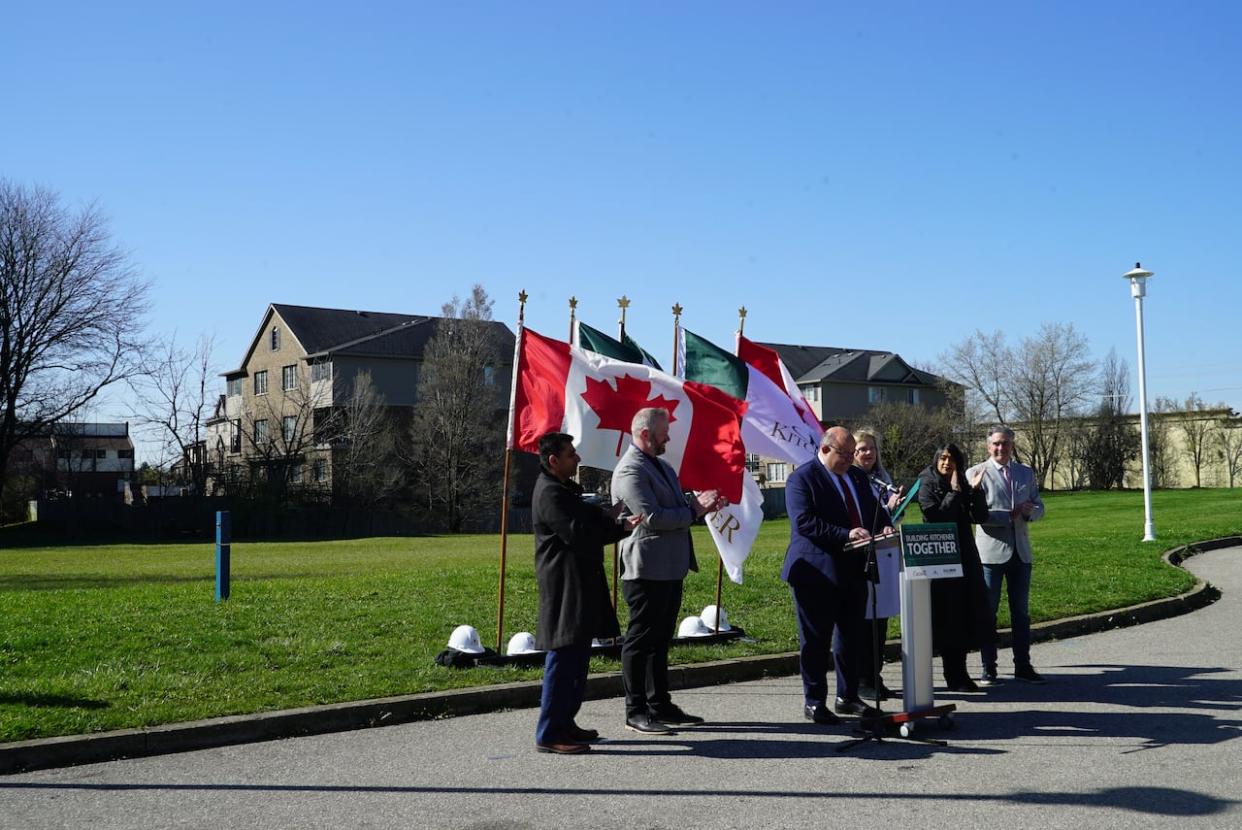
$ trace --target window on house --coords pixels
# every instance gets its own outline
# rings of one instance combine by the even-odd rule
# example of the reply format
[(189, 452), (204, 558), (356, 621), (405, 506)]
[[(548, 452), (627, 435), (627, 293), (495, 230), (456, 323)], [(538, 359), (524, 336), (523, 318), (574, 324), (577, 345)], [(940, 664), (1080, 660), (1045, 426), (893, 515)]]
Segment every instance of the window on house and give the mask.
[(270, 347), (272, 351), (276, 351), (280, 349), (281, 333), (279, 327), (272, 327), (270, 334)]
[(752, 472), (756, 472), (760, 470), (760, 458), (759, 454), (749, 453), (746, 456), (745, 466), (748, 471)]
[(242, 393), (242, 377), (227, 380), (226, 389), (226, 394), (229, 396), (240, 396)]
[(266, 395), (268, 390), (267, 377), (267, 371), (263, 370), (255, 373), (254, 378), (254, 395)]
[(911, 388), (907, 390), (907, 399), (909, 404), (920, 404), (920, 394), (921, 390), (917, 388)]
[(134, 449), (119, 449), (117, 456), (120, 459), (134, 459)]
[(327, 477), (327, 467), (325, 459), (316, 459), (313, 464), (312, 473), (315, 482), (322, 483), (326, 481)]
[(297, 464), (292, 467), (290, 477), (292, 483), (296, 484), (300, 484), (303, 482), (304, 470), (304, 465), (300, 464)]
[(332, 363), (329, 361), (321, 361), (311, 364), (311, 381), (329, 380), (332, 376)]
[(56, 450), (56, 454), (57, 458), (66, 460), (71, 459), (72, 453), (70, 449), (60, 448)]
[(230, 452), (238, 454), (241, 450), (241, 423), (240, 419), (235, 419), (230, 422)]
[(296, 429), (296, 416), (287, 416), (282, 416), (282, 438), (286, 445), (292, 444), (294, 440)]
[(259, 419), (254, 422), (254, 444), (259, 445), (267, 444), (268, 436), (268, 424), (266, 419)]
[(282, 367), (282, 389), (288, 391), (295, 388), (297, 381), (297, 364)]
[(820, 388), (818, 384), (809, 384), (798, 387), (808, 402), (815, 402), (820, 400)]
[(786, 481), (788, 474), (788, 464), (782, 462), (778, 463), (767, 463), (767, 478), (769, 482), (782, 482)]
[(484, 384), (487, 386), (495, 386), (495, 369), (491, 366), (483, 366), (483, 374)]
[(80, 457), (83, 459), (92, 459), (96, 458), (94, 449), (85, 449), (80, 452)]
[(868, 386), (868, 402), (871, 404), (876, 404), (886, 399), (884, 387), (876, 386)]

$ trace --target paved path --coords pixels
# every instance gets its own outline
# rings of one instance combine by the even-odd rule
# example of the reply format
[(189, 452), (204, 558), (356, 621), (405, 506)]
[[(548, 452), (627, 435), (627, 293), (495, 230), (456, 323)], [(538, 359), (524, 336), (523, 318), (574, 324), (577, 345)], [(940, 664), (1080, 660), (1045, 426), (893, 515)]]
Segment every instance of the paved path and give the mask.
[(947, 749), (895, 740), (844, 754), (834, 751), (849, 735), (846, 727), (818, 728), (800, 719), (797, 677), (683, 691), (676, 698), (687, 709), (711, 718), (708, 724), (665, 739), (647, 739), (621, 730), (622, 703), (617, 699), (588, 702), (579, 720), (613, 738), (586, 757), (553, 757), (533, 752), (533, 710), (513, 711), (0, 777), (0, 827), (7, 828), (422, 828), (784, 828), (865, 827), (1046, 828), (1241, 827), (1242, 818), (1242, 547), (1203, 554), (1188, 561), (1189, 569), (1223, 589), (1222, 600), (1196, 613), (1146, 625), (1035, 646), (1033, 659), (1052, 682), (1039, 688), (1010, 682), (985, 694), (944, 696), (960, 705), (957, 730), (938, 734), (952, 741)]

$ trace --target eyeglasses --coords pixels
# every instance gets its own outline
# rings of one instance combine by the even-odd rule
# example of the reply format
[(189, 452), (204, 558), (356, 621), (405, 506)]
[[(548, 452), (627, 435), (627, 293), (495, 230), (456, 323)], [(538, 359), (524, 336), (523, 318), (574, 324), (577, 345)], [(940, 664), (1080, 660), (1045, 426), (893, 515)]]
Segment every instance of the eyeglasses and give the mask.
[(840, 455), (852, 457), (855, 451), (851, 450), (847, 451), (835, 445), (830, 444), (826, 446), (828, 450), (835, 452)]

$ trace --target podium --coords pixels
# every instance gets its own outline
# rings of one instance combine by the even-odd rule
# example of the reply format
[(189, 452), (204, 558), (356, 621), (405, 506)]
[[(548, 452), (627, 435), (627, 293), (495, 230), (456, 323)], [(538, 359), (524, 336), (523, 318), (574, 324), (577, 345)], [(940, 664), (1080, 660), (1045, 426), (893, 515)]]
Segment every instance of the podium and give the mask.
[[(949, 523), (903, 524), (898, 531), (848, 548), (874, 544), (877, 562), (886, 557), (897, 557), (902, 565), (898, 583), (902, 637), (902, 711), (883, 714), (873, 719), (870, 725), (877, 739), (882, 728), (889, 725), (896, 726), (901, 737), (912, 738), (920, 721), (935, 717), (943, 729), (952, 729), (955, 704), (936, 705), (935, 701), (933, 675), (933, 646), (931, 612), (931, 580), (962, 575), (956, 525)], [(883, 576), (876, 595), (884, 595)], [(926, 741), (939, 744), (943, 741)]]
[(962, 572), (956, 525), (951, 523), (902, 525), (898, 535), (903, 565), (900, 583), (900, 598), (902, 629), (902, 711), (888, 716), (905, 738), (914, 734), (916, 721), (936, 717), (943, 728), (952, 728), (952, 713), (957, 707), (953, 704), (936, 706), (934, 693), (933, 648), (931, 610), (931, 579), (962, 576)]

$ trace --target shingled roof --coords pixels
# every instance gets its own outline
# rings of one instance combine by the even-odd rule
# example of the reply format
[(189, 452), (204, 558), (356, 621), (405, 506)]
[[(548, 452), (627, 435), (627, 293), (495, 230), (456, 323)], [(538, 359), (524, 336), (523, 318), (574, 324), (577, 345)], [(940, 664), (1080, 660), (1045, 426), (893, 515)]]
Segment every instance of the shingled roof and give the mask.
[[(422, 315), (326, 308), (274, 303), (270, 307), (284, 322), (289, 332), (305, 350), (308, 358), (341, 355), (402, 358), (421, 358), (428, 342), (434, 337), (445, 318)], [(501, 355), (512, 354), (515, 336), (504, 323), (489, 321), (488, 325)], [(250, 352), (265, 332), (262, 326), (252, 342), (242, 366), (248, 361)], [(245, 373), (239, 368), (223, 374), (229, 377)]]
[(798, 383), (813, 383), (825, 380), (845, 382), (882, 382), (927, 385), (935, 385), (941, 380), (938, 376), (909, 366), (897, 353), (887, 351), (770, 343), (761, 343), (776, 351)]

